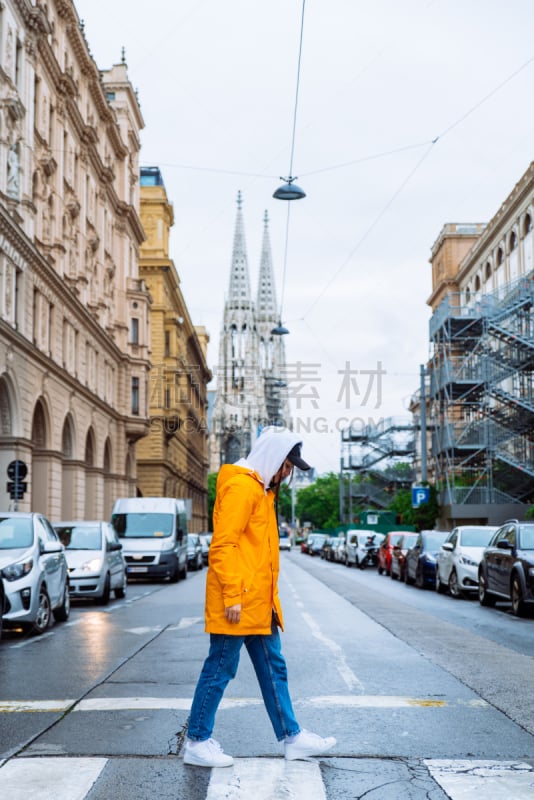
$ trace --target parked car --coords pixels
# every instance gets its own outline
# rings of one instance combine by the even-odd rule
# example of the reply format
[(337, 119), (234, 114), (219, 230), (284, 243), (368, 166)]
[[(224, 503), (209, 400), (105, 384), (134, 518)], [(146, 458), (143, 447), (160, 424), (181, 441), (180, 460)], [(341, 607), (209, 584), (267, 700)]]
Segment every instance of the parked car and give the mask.
[(291, 551), (291, 538), (290, 531), (286, 528), (281, 528), (279, 532), (279, 549), (284, 550)]
[(394, 546), (398, 543), (404, 532), (394, 532), (388, 532), (379, 547), (378, 554), (378, 573), (383, 575), (384, 571), (389, 577), (391, 569), (391, 557)]
[(345, 536), (341, 534), (338, 538), (337, 544), (335, 549), (334, 558), (336, 562), (345, 564), (346, 558), (346, 543)]
[(328, 561), (336, 561), (336, 551), (338, 546), (340, 542), (340, 538), (331, 536), (326, 538), (321, 549), (321, 558), (322, 558)]
[(310, 533), (306, 541), (306, 549), (302, 551), (312, 556), (320, 554), (323, 545), (326, 538), (326, 534), (314, 533)]
[(395, 580), (399, 579), (404, 582), (405, 578), (405, 563), (407, 551), (416, 541), (418, 534), (415, 532), (409, 532), (403, 534), (396, 545), (394, 545), (391, 556), (390, 577)]
[(202, 546), (199, 534), (189, 533), (187, 536), (187, 566), (189, 570), (197, 571), (203, 569), (203, 559)]
[(483, 553), (478, 572), (478, 593), (481, 606), (493, 606), (497, 600), (511, 601), (513, 614), (523, 617), (534, 604), (534, 523), (524, 523), (513, 519), (497, 529)]
[(423, 530), (418, 535), (415, 541), (406, 553), (404, 577), (407, 584), (415, 584), (418, 588), (423, 589), (430, 586), (434, 589), (436, 581), (436, 565), (439, 549), (449, 535), (449, 531)]
[(40, 513), (0, 512), (0, 574), (3, 580), (6, 594), (3, 621), (6, 627), (19, 627), (37, 634), (42, 634), (50, 623), (52, 615), (56, 621), (67, 621), (70, 611), (68, 568), (64, 548), (50, 522)]
[(376, 533), (371, 530), (348, 530), (346, 534), (345, 557), (345, 564), (349, 567), (353, 564), (359, 567), (361, 560), (365, 557), (367, 550), (367, 544), (372, 542), (375, 546), (379, 547), (385, 537), (384, 534)]
[(6, 594), (2, 577), (0, 577), (0, 638), (1, 640), (3, 629), (3, 617), (5, 608)]
[(211, 542), (212, 534), (209, 532), (199, 533), (200, 540), (202, 547), (202, 553), (203, 561), (204, 565), (208, 565), (209, 553), (209, 549)]
[(69, 571), (69, 590), (72, 597), (85, 598), (93, 598), (100, 604), (107, 604), (113, 591), (115, 598), (125, 598), (127, 582), (127, 567), (122, 551), (122, 546), (112, 525), (103, 521), (60, 521), (52, 525), (64, 547)]
[(478, 591), (478, 568), (484, 549), (497, 529), (495, 526), (485, 526), (468, 525), (455, 527), (442, 545), (438, 553), (436, 569), (436, 590), (441, 593), (448, 589), (452, 597), (459, 598), (466, 594)]

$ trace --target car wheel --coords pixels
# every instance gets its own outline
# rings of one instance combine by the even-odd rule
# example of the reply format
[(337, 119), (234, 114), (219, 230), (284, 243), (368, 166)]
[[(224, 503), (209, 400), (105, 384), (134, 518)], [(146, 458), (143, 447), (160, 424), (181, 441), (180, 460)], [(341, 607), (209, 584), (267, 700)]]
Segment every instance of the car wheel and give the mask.
[(48, 593), (43, 584), (39, 590), (37, 617), (31, 625), (31, 629), (32, 633), (39, 635), (45, 632), (50, 623), (51, 617), (51, 606)]
[(479, 574), (478, 596), (480, 604), (487, 607), (494, 606), (496, 602), (496, 597), (488, 593), (486, 579), (482, 570)]
[(116, 599), (121, 599), (125, 598), (126, 594), (127, 581), (127, 577), (126, 573), (124, 573), (122, 585), (118, 587), (114, 590), (114, 594)]
[(419, 564), (416, 569), (415, 578), (415, 583), (416, 587), (420, 589), (424, 589), (425, 585), (422, 567)]
[(169, 579), (171, 583), (175, 583), (179, 581), (180, 577), (180, 573), (179, 566), (178, 562), (176, 562), (173, 568), (173, 570), (169, 578)]
[(513, 614), (518, 617), (526, 616), (526, 605), (523, 599), (523, 594), (520, 579), (518, 573), (513, 574), (511, 584), (511, 598)]
[(462, 592), (459, 585), (456, 571), (457, 570), (453, 569), (450, 574), (449, 579), (448, 586), (450, 594), (453, 598), (458, 599), (462, 598)]
[(106, 605), (109, 603), (111, 591), (110, 574), (109, 576), (109, 572), (106, 576), (102, 595), (97, 599), (98, 605)]
[(444, 594), (446, 590), (446, 586), (442, 582), (440, 577), (439, 568), (437, 568), (436, 571), (436, 576), (435, 587), (437, 592), (441, 594)]

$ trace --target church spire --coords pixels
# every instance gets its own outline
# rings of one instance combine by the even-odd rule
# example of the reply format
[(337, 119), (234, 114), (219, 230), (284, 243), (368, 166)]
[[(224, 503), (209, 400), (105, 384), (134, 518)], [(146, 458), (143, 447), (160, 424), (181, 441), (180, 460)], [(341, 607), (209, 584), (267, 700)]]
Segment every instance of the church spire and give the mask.
[(275, 286), (269, 230), (269, 224), (268, 211), (264, 212), (264, 225), (259, 278), (257, 297), (257, 317), (259, 322), (267, 322), (272, 323), (273, 328), (277, 322), (277, 312)]
[(237, 200), (237, 211), (234, 236), (231, 269), (227, 307), (236, 309), (240, 308), (244, 309), (248, 309), (252, 307), (250, 285), (242, 208), (242, 198), (241, 191), (238, 191)]

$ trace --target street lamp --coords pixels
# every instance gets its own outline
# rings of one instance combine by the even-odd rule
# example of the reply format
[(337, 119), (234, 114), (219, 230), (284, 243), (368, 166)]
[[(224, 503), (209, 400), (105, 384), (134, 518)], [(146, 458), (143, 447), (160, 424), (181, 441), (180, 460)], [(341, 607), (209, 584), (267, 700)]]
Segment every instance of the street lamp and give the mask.
[(283, 178), (280, 179), (286, 182), (273, 193), (273, 198), (284, 200), (293, 200), (305, 198), (306, 196), (305, 192), (297, 185), (293, 182), (297, 179), (293, 177)]

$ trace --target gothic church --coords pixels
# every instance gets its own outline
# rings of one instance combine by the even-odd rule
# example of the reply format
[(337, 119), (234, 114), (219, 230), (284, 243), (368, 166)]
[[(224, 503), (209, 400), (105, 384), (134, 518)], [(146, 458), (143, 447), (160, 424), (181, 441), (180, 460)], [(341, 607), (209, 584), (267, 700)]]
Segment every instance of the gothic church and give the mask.
[(289, 406), (286, 375), (284, 336), (273, 332), (279, 325), (267, 211), (265, 215), (258, 285), (255, 303), (252, 297), (245, 237), (241, 192), (238, 192), (237, 210), (228, 294), (225, 302), (219, 349), (219, 360), (215, 371), (217, 380), (210, 435), (210, 471), (217, 472), (222, 463), (232, 463), (247, 455), (251, 445), (263, 427), (270, 424), (289, 424)]

